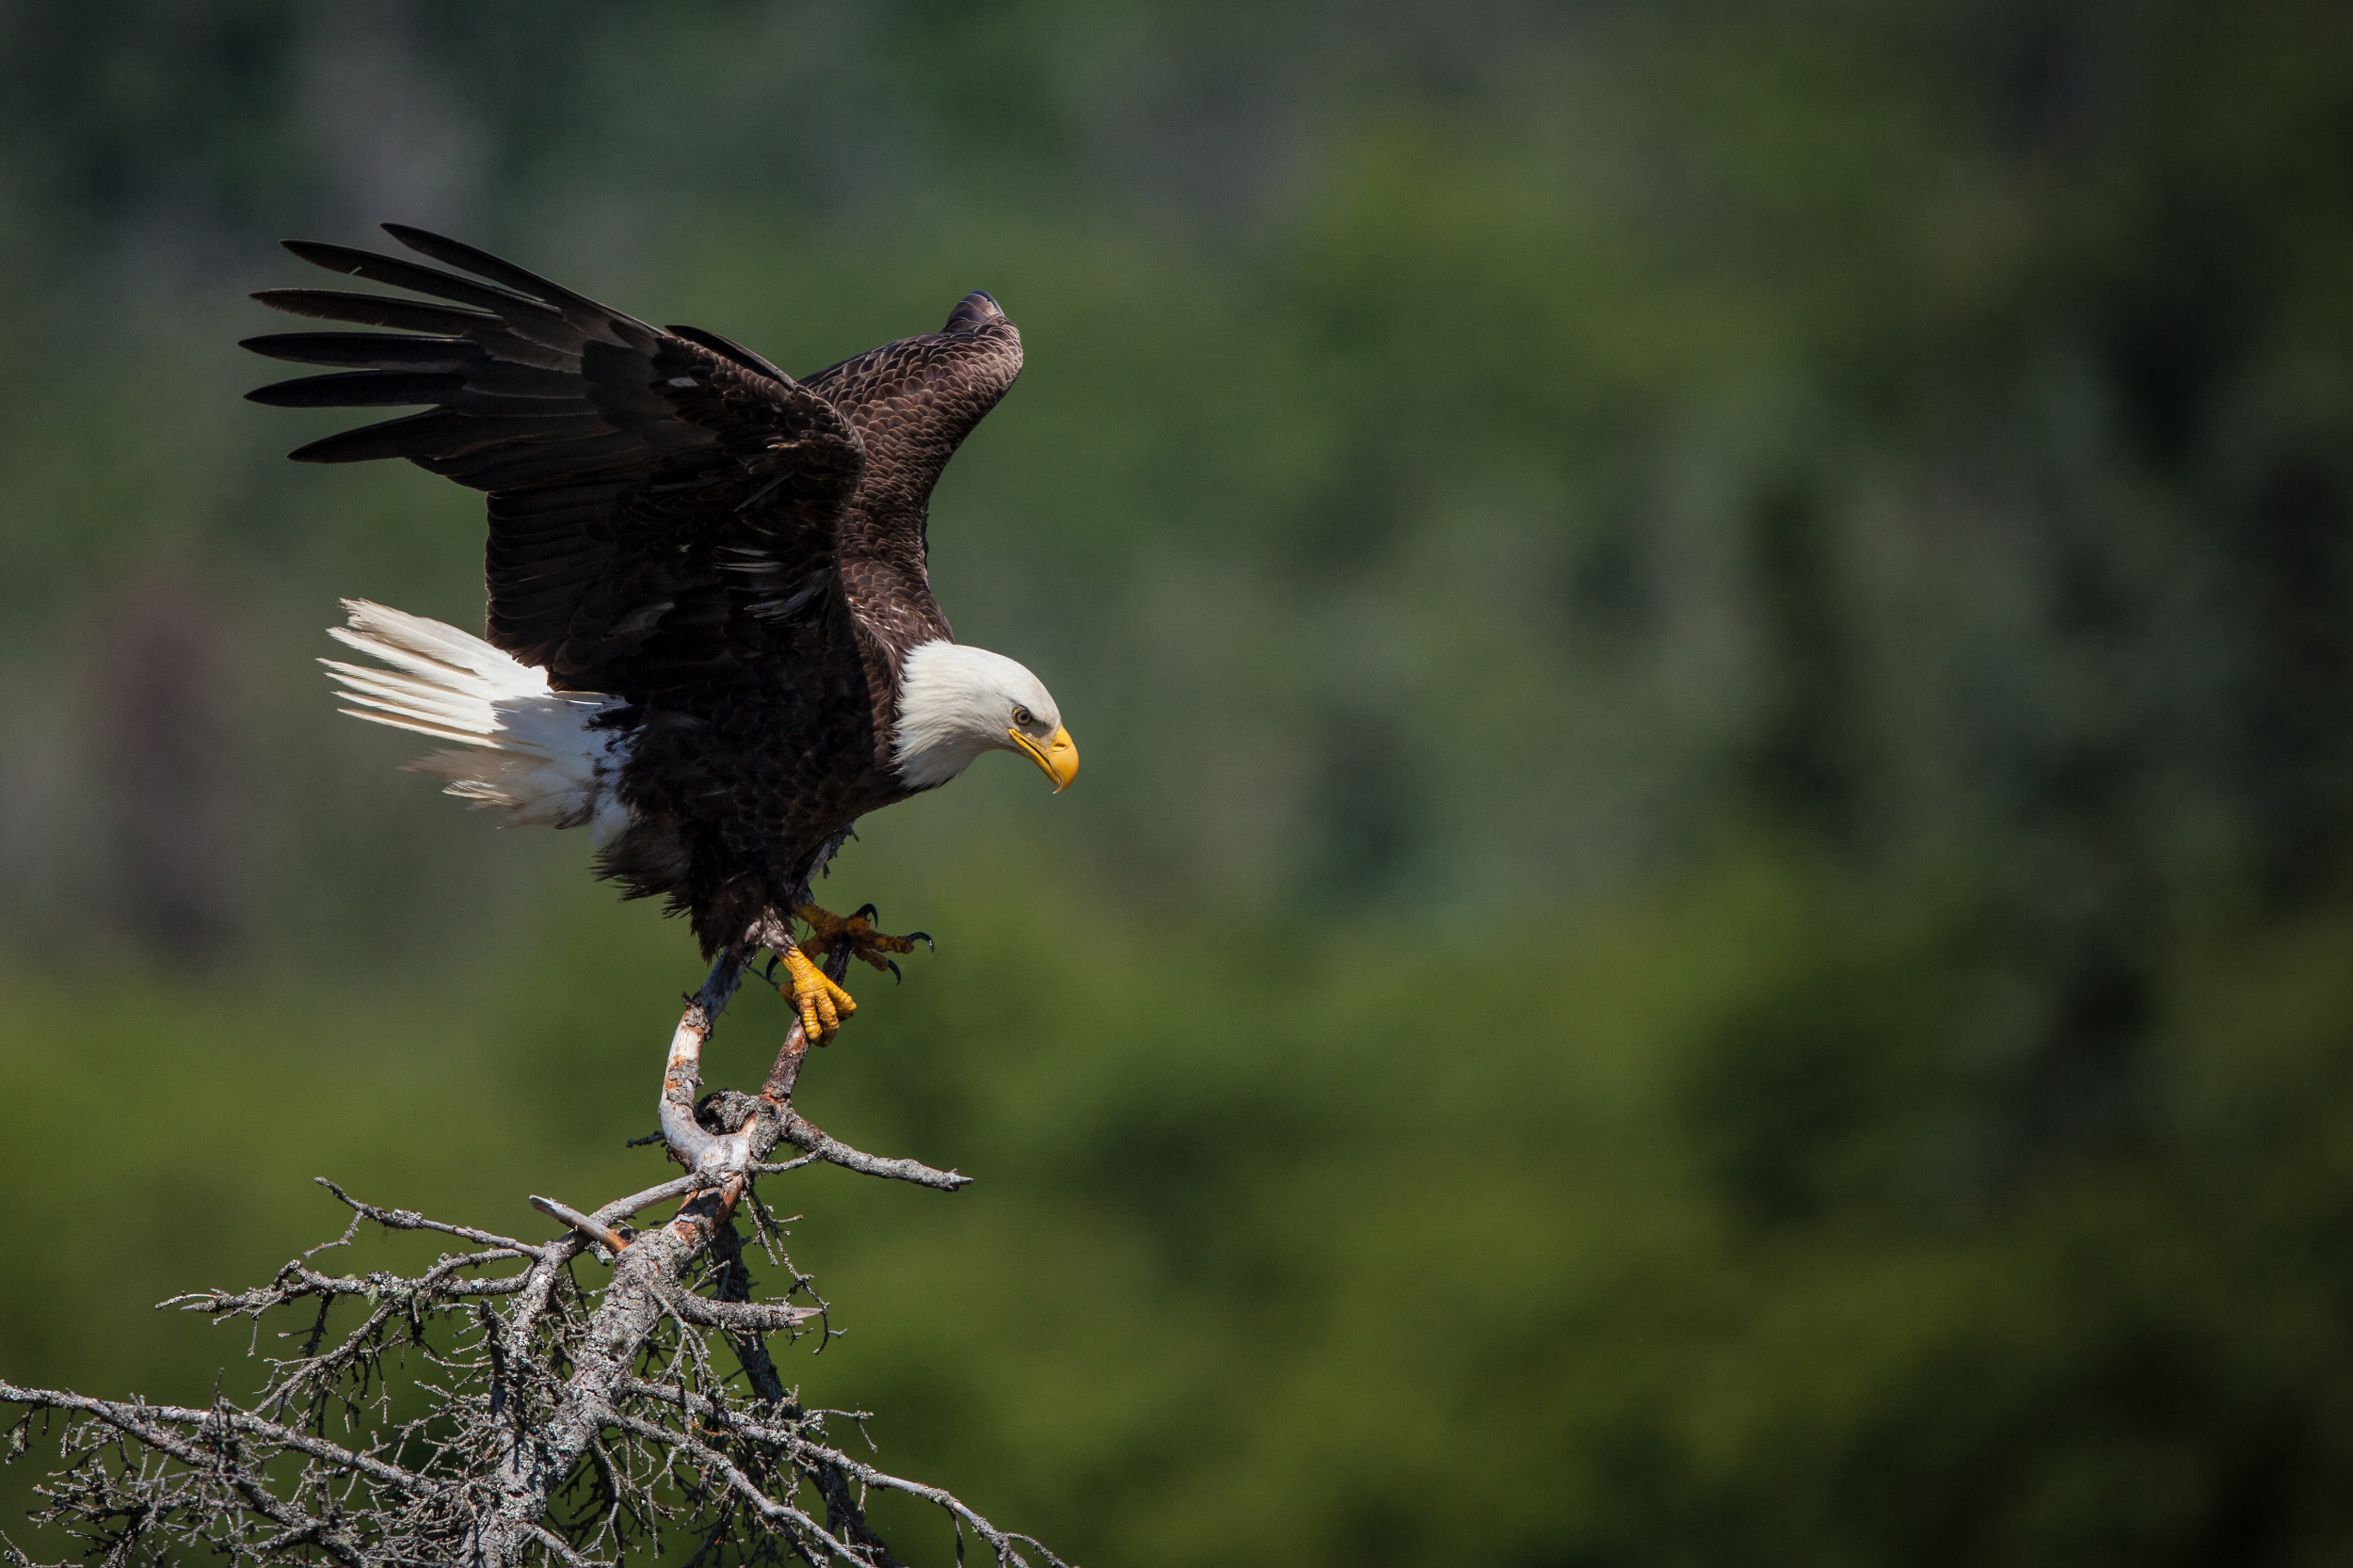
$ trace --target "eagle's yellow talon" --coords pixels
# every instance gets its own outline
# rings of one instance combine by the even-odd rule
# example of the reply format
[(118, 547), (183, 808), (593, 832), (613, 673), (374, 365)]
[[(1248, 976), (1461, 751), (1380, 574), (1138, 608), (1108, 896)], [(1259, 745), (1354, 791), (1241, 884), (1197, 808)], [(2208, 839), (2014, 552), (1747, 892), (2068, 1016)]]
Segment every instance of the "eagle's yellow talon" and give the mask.
[[(815, 1045), (825, 1046), (839, 1030), (841, 1021), (856, 1011), (856, 1002), (848, 993), (824, 974), (799, 946), (787, 944), (781, 954), (790, 976), (789, 994), (808, 1039)], [(781, 994), (789, 987), (778, 986)]]

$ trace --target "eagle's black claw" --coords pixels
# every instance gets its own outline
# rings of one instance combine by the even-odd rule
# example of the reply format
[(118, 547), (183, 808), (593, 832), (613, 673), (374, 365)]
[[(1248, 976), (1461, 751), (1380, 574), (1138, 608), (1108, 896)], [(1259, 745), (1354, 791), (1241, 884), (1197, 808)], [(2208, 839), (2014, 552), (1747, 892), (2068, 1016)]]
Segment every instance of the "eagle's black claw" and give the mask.
[(924, 942), (928, 950), (936, 952), (936, 944), (930, 934), (920, 931), (906, 933), (905, 939), (911, 942), (915, 940), (920, 940)]
[(903, 976), (894, 960), (886, 960), (886, 966), (893, 977), (895, 984), (903, 983)]
[(879, 912), (876, 906), (870, 902), (862, 905), (850, 916), (850, 920), (865, 919), (871, 923), (879, 921)]

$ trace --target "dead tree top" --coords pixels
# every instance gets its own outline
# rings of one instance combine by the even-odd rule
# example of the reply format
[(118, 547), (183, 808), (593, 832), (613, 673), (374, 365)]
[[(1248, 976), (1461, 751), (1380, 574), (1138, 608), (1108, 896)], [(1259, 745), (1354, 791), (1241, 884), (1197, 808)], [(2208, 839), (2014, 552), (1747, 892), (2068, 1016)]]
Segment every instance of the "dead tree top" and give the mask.
[[(886, 1473), (846, 1452), (835, 1433), (859, 1426), (859, 1414), (808, 1408), (781, 1380), (767, 1341), (832, 1333), (826, 1304), (781, 1248), (782, 1232), (755, 1183), (819, 1162), (950, 1192), (970, 1177), (851, 1148), (799, 1115), (792, 1100), (808, 1044), (796, 1020), (759, 1094), (725, 1091), (697, 1099), (702, 1051), (746, 967), (730, 952), (687, 1002), (664, 1065), (660, 1139), (685, 1174), (584, 1212), (547, 1196), (529, 1201), (565, 1228), (553, 1240), (530, 1241), (362, 1201), (320, 1178), (352, 1214), (344, 1231), (249, 1291), (187, 1294), (162, 1304), (251, 1324), (258, 1354), (264, 1318), (281, 1328), (259, 1394), (195, 1409), (0, 1384), (0, 1401), (20, 1407), (4, 1438), (10, 1462), (54, 1440), (63, 1451), (32, 1521), (79, 1538), (83, 1560), (117, 1564), (315, 1562), (369, 1568), (414, 1565), (606, 1564), (688, 1548), (693, 1564), (899, 1564), (865, 1516), (873, 1491), (898, 1493), (936, 1507), (952, 1525), (959, 1562), (969, 1534), (1001, 1565), (1064, 1564), (1032, 1539), (1000, 1529), (947, 1492)], [(330, 1272), (312, 1260), (354, 1242), (365, 1226), (444, 1235), (460, 1245), (417, 1274)], [(756, 1301), (739, 1216), (788, 1284), (780, 1300)], [(676, 1200), (676, 1213), (643, 1232), (630, 1224), (642, 1211)], [(602, 1285), (584, 1284), (575, 1268), (584, 1256), (610, 1267)], [(0, 1535), (0, 1561), (32, 1561)], [(825, 967), (839, 980), (848, 953), (836, 951)]]

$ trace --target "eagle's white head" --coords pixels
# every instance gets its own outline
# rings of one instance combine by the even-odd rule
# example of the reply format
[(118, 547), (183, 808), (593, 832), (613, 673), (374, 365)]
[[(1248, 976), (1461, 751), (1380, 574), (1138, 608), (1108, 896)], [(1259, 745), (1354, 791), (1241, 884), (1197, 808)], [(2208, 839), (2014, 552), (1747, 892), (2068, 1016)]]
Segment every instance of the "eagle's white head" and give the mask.
[(986, 750), (1019, 751), (1029, 756), (1062, 792), (1075, 778), (1080, 763), (1075, 743), (1062, 724), (1057, 704), (1035, 675), (1015, 660), (980, 648), (937, 639), (912, 649), (902, 665), (894, 755), (900, 777), (912, 789), (929, 789), (953, 778)]

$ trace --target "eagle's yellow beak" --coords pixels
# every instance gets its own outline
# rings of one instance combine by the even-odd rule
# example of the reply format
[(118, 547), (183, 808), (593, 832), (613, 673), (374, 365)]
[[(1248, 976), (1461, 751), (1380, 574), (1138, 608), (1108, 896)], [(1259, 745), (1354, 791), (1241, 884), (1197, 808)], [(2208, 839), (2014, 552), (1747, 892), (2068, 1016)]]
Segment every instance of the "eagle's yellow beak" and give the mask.
[(1055, 784), (1057, 793), (1067, 788), (1079, 772), (1080, 760), (1078, 750), (1066, 728), (1058, 727), (1052, 736), (1043, 744), (1016, 729), (1008, 728), (1008, 737), (1037, 764)]

